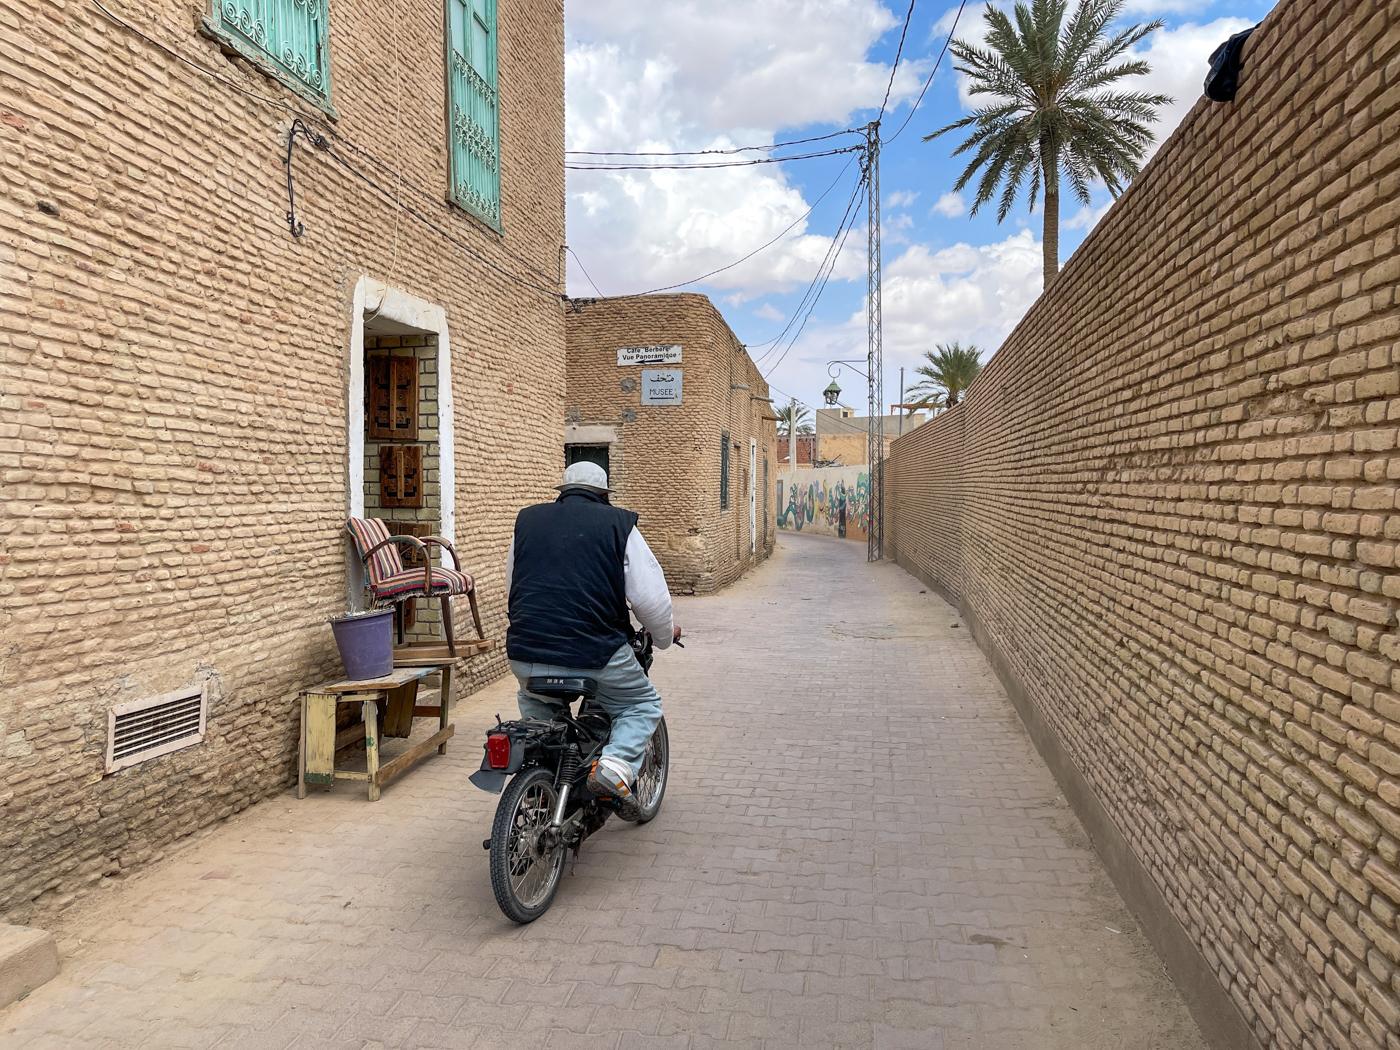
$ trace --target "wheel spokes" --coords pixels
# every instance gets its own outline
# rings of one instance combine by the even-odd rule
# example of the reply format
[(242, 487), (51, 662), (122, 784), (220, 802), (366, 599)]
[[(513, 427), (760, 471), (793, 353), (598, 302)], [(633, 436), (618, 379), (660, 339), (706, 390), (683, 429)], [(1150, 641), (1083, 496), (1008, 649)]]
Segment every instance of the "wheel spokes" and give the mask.
[(558, 858), (558, 851), (552, 851), (549, 857), (540, 856), (539, 839), (552, 822), (551, 792), (547, 792), (543, 784), (532, 786), (522, 797), (515, 815), (507, 846), (509, 874), (512, 891), (524, 907), (533, 907), (548, 890)]
[(637, 794), (640, 804), (645, 808), (650, 807), (657, 797), (664, 775), (664, 761), (663, 746), (660, 741), (660, 732), (653, 734), (649, 740), (637, 781)]

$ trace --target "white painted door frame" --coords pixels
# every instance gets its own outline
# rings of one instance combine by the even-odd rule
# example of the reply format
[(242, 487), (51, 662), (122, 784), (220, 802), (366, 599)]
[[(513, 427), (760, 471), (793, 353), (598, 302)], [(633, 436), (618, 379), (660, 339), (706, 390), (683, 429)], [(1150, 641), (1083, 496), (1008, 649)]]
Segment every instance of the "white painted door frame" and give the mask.
[(756, 554), (757, 532), (757, 503), (756, 499), (757, 467), (757, 445), (756, 438), (750, 438), (749, 488), (749, 507), (750, 543), (750, 554)]
[[(349, 358), (349, 385), (347, 411), (348, 449), (348, 504), (350, 517), (364, 517), (365, 374), (364, 321), (366, 312), (437, 336), (439, 495), (442, 536), (455, 545), (455, 420), (452, 380), (452, 356), (445, 308), (388, 286), (363, 274), (358, 280), (354, 290)], [(349, 605), (357, 610), (362, 602), (364, 586), (362, 567), (357, 558), (351, 558)]]

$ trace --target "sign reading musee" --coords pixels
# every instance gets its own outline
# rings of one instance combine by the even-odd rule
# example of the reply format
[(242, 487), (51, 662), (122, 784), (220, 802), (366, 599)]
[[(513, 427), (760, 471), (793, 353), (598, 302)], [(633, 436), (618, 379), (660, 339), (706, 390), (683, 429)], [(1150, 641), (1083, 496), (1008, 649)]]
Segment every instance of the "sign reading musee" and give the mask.
[(641, 375), (641, 405), (680, 405), (682, 401), (682, 371), (678, 369), (643, 369)]
[(617, 366), (629, 366), (659, 364), (680, 364), (682, 360), (682, 347), (678, 345), (655, 345), (617, 348)]

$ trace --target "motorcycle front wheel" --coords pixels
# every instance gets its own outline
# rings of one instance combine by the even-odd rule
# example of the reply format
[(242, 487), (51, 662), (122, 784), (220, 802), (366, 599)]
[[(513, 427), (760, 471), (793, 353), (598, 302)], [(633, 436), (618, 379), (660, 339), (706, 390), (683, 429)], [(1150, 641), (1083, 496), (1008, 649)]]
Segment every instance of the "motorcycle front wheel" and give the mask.
[(562, 843), (549, 849), (547, 841), (558, 796), (553, 784), (553, 775), (545, 769), (535, 768), (516, 776), (503, 793), (495, 815), (490, 843), (490, 868), (493, 893), (500, 908), (509, 919), (522, 924), (534, 921), (548, 909), (561, 881), (566, 851)]

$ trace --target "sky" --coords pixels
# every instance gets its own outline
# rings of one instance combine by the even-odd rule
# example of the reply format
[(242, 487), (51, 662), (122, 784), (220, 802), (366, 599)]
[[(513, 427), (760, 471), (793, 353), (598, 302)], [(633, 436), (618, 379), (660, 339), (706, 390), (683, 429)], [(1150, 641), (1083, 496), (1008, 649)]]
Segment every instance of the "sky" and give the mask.
[[(566, 6), (567, 150), (665, 152), (733, 149), (828, 135), (871, 122), (889, 86), (881, 166), (885, 404), (898, 402), (901, 365), (907, 376), (936, 343), (974, 343), (987, 360), (1040, 293), (1042, 282), (1041, 215), (1020, 202), (1000, 225), (991, 206), (971, 216), (972, 193), (953, 190), (967, 160), (953, 157), (957, 132), (925, 143), (923, 137), (971, 112), (965, 79), (945, 56), (916, 111), (912, 107), (952, 28), (957, 6), (916, 0), (900, 63), (891, 84), (891, 69), (908, 5), (902, 0), (571, 0)], [(863, 203), (843, 245), (832, 244), (859, 180), (854, 153), (781, 163), (700, 170), (567, 171), (568, 293), (576, 297), (640, 293), (723, 271), (679, 290), (708, 294), (769, 381), (775, 401), (793, 398), (815, 408), (835, 371), (845, 405), (865, 409), (867, 223)], [(1173, 96), (1154, 129), (1163, 141), (1200, 97), (1210, 52), (1229, 36), (1260, 21), (1272, 4), (1263, 0), (1127, 0), (1120, 25), (1163, 19), (1165, 25), (1136, 48), (1152, 67), (1140, 88)], [(1092, 208), (1082, 208), (1062, 189), (1060, 261), (1062, 266), (1113, 201), (1106, 188), (1096, 187)], [(966, 4), (953, 36), (976, 41), (984, 31), (984, 4)], [(782, 153), (819, 152), (860, 143), (859, 135), (846, 134), (790, 148)], [(814, 307), (803, 296), (834, 246), (830, 278)], [(694, 158), (714, 162), (775, 154), (753, 151)], [(860, 372), (828, 364), (853, 359)], [(571, 165), (600, 162), (574, 153)]]

